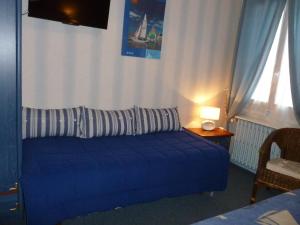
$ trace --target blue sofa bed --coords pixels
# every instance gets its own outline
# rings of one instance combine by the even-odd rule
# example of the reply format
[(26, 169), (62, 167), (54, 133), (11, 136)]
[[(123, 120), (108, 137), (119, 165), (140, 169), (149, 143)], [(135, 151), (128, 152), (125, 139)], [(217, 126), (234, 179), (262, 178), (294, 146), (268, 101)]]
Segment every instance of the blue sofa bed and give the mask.
[(222, 147), (185, 131), (174, 131), (170, 132), (153, 133), (134, 136), (118, 136), (96, 137), (85, 139), (74, 137), (48, 137), (27, 139), (23, 140), (23, 172), (21, 180), (28, 225), (55, 225), (65, 219), (97, 211), (109, 210), (119, 206), (124, 206), (136, 203), (156, 200), (162, 198), (202, 192), (221, 191), (225, 189), (227, 182), (229, 159), (229, 152)]

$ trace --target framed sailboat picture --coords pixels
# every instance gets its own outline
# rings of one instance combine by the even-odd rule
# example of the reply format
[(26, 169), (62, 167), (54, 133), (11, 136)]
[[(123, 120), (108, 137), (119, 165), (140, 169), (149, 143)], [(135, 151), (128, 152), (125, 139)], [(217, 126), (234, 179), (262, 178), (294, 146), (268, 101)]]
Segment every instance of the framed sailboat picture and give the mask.
[(122, 55), (126, 56), (130, 56), (148, 58), (159, 59), (161, 54), (162, 43), (163, 33), (163, 26), (164, 16), (165, 10), (166, 0), (126, 0), (125, 2), (124, 23), (123, 27), (122, 48)]

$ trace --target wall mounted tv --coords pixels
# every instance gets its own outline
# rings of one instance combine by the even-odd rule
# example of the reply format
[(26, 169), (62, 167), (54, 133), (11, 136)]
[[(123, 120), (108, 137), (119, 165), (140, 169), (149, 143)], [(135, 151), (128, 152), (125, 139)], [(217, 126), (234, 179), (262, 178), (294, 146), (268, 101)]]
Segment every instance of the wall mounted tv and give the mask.
[(28, 0), (28, 16), (33, 17), (51, 20), (58, 21), (68, 24), (75, 25), (80, 25), (99, 28), (103, 29), (107, 29), (108, 20), (109, 14), (110, 0)]

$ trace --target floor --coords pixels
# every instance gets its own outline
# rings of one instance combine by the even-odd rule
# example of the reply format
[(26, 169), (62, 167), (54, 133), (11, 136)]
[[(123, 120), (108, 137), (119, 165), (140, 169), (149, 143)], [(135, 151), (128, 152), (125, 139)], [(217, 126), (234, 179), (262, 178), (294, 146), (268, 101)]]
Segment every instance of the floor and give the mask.
[[(91, 214), (87, 216), (75, 218), (71, 220), (64, 221), (63, 225), (187, 225), (203, 219), (227, 212), (247, 205), (249, 202), (254, 175), (253, 174), (234, 165), (231, 165), (230, 169), (228, 187), (225, 192), (216, 192), (213, 197), (209, 197), (209, 193), (197, 194), (180, 197), (162, 199), (158, 201), (130, 206), (116, 210)], [(258, 194), (258, 201), (271, 197), (280, 193), (278, 191), (261, 189)]]

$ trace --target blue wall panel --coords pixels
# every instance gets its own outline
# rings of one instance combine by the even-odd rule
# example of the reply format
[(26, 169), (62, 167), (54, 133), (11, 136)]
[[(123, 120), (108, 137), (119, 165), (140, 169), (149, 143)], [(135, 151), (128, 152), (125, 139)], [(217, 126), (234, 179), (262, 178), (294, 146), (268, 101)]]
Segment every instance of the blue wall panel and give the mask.
[(19, 148), (20, 144), (20, 134), (19, 130), (20, 124), (19, 122), (20, 118), (20, 105), (21, 100), (20, 93), (20, 16), (19, 14), (20, 4), (19, 0), (1, 0), (0, 3), (0, 77), (0, 191), (7, 191), (9, 187), (13, 186), (19, 176), (18, 157), (18, 153), (21, 149)]

